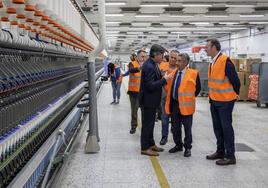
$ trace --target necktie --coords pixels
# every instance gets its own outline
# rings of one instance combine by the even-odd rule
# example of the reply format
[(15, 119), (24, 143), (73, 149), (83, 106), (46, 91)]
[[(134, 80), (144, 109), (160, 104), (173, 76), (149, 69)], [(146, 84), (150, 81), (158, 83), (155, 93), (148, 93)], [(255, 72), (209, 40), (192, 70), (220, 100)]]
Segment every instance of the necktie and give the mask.
[(180, 85), (181, 81), (182, 73), (182, 71), (180, 71), (179, 74), (177, 74), (174, 85), (173, 92), (173, 99), (178, 100), (178, 89)]

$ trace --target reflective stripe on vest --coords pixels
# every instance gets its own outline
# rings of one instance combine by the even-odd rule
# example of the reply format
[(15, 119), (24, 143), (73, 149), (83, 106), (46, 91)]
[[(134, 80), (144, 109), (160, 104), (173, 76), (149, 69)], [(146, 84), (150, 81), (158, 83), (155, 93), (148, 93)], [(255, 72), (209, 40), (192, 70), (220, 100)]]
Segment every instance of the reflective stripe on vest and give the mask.
[(128, 76), (131, 78), (135, 78), (133, 79), (137, 78), (141, 78), (141, 76), (131, 75)]
[(195, 104), (195, 102), (181, 102), (180, 101), (179, 106), (194, 106)]
[(140, 86), (140, 83), (136, 83), (133, 82), (129, 83), (129, 86)]
[(209, 91), (214, 92), (223, 93), (232, 92), (235, 90), (232, 88), (221, 90), (219, 89), (209, 88)]
[(178, 96), (186, 96), (191, 97), (195, 96), (195, 93), (179, 93)]
[(208, 81), (213, 82), (220, 83), (229, 82), (229, 79), (228, 78), (222, 79), (224, 80), (219, 79), (215, 79), (209, 78)]

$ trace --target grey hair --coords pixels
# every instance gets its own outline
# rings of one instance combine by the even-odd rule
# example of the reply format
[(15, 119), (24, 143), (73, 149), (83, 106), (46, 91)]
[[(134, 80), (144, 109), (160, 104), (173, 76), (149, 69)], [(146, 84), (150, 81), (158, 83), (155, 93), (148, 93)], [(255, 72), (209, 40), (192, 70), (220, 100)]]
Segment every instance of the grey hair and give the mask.
[(171, 53), (173, 52), (176, 53), (177, 55), (181, 53), (177, 50), (174, 49), (169, 52)]
[(183, 58), (184, 61), (188, 64), (190, 60), (190, 58), (188, 54), (186, 53), (180, 53), (179, 56)]

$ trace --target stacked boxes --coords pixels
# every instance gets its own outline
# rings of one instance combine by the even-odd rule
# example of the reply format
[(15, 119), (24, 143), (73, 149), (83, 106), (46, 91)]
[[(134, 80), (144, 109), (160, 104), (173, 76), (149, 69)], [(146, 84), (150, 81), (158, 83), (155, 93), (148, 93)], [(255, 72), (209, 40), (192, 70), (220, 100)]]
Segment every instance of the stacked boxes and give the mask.
[(261, 63), (261, 59), (254, 59), (250, 58), (248, 59), (239, 59), (239, 71), (243, 72), (247, 72), (251, 73), (251, 65), (255, 63)]
[(238, 72), (238, 76), (240, 80), (241, 85), (240, 90), (240, 96), (239, 94), (240, 100), (248, 100), (248, 94), (250, 81), (249, 79), (250, 73), (244, 72)]
[(234, 64), (236, 71), (239, 71), (239, 59), (235, 59), (231, 58), (231, 60)]
[(250, 82), (249, 76), (251, 75), (251, 65), (255, 63), (261, 63), (261, 59), (254, 59), (251, 58), (247, 59), (232, 59), (233, 62), (237, 71), (238, 71), (238, 76), (240, 80), (241, 86), (240, 90), (240, 94), (239, 96), (241, 100), (248, 100), (248, 94)]

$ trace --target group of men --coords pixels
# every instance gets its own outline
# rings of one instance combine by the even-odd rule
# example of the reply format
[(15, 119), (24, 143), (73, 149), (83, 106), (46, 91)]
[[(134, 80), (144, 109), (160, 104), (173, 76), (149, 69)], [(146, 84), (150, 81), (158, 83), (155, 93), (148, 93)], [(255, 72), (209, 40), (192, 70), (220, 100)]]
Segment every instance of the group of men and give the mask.
[[(200, 78), (197, 70), (192, 69), (188, 66), (190, 59), (186, 53), (181, 53), (176, 50), (172, 50), (169, 54), (169, 62), (164, 62), (163, 57), (166, 51), (162, 46), (155, 44), (151, 47), (148, 59), (145, 50), (138, 50), (137, 57), (133, 57), (132, 61), (129, 64), (129, 83), (128, 90), (131, 106), (131, 125), (130, 134), (134, 134), (137, 126), (137, 111), (140, 106), (142, 114), (141, 143), (141, 155), (158, 156), (164, 149), (159, 147), (155, 144), (153, 132), (156, 116), (156, 112), (160, 105), (162, 110), (162, 138), (159, 144), (164, 145), (167, 141), (169, 126), (169, 118), (171, 118), (171, 129), (175, 146), (169, 150), (170, 154), (184, 150), (184, 157), (191, 157), (192, 139), (192, 129), (193, 115), (196, 109), (196, 99), (201, 89)], [(238, 99), (240, 84), (234, 65), (228, 57), (220, 52), (221, 48), (220, 42), (216, 39), (212, 39), (207, 42), (206, 50), (209, 57), (211, 55), (212, 61), (209, 65), (208, 77), (209, 97), (211, 116), (212, 116), (213, 128), (217, 141), (217, 149), (215, 153), (205, 156), (209, 160), (213, 160), (218, 159), (216, 165), (225, 165), (236, 164), (234, 140), (234, 131), (232, 125), (232, 113), (235, 101)], [(184, 142), (182, 140), (182, 126), (183, 124), (185, 135)]]

